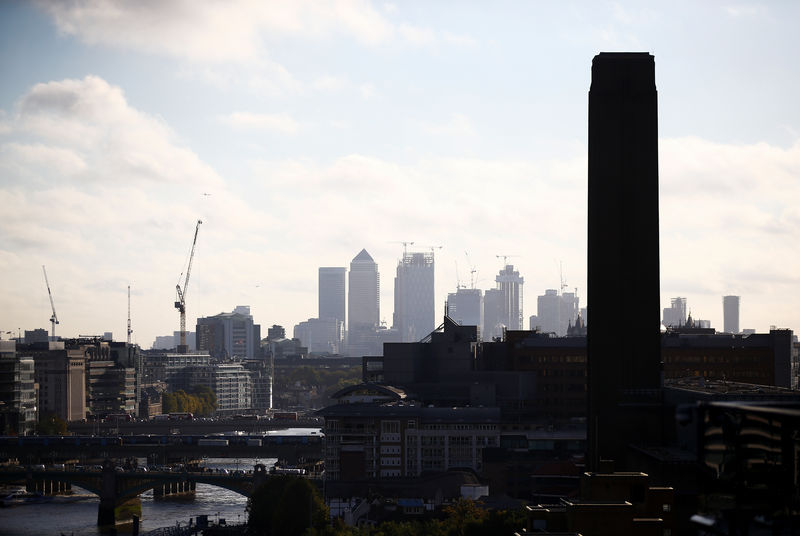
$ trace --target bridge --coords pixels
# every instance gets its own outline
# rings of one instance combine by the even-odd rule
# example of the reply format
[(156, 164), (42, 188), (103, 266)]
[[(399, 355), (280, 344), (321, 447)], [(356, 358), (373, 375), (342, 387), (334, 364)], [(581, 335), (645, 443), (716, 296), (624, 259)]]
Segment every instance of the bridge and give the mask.
[(141, 516), (141, 493), (153, 489), (155, 495), (193, 491), (198, 483), (213, 485), (227, 489), (248, 497), (270, 477), (263, 464), (256, 465), (252, 473), (243, 473), (230, 475), (201, 472), (120, 472), (111, 461), (105, 461), (100, 471), (85, 471), (12, 469), (0, 471), (0, 483), (25, 485), (27, 490), (32, 492), (37, 491), (47, 495), (62, 492), (74, 485), (100, 496), (97, 521), (99, 526), (110, 526), (131, 521), (134, 515)]
[(81, 422), (75, 421), (68, 423), (68, 432), (77, 435), (130, 435), (153, 434), (164, 435), (174, 433), (201, 435), (229, 432), (233, 430), (238, 430), (248, 433), (262, 433), (268, 431), (284, 430), (290, 428), (314, 428), (319, 429), (324, 425), (320, 418), (306, 418), (293, 421), (270, 419), (260, 419), (256, 420), (240, 418), (229, 418), (211, 421), (196, 419), (192, 420), (126, 421), (99, 422), (95, 421)]
[(275, 458), (291, 464), (312, 460), (324, 459), (324, 442), (321, 436), (266, 436), (255, 438), (246, 436), (209, 439), (198, 436), (171, 435), (167, 436), (120, 436), (110, 437), (76, 436), (45, 437), (37, 436), (13, 437), (0, 437), (0, 459), (16, 459), (25, 464), (52, 463), (68, 460), (78, 460), (85, 464), (88, 460), (121, 459), (136, 457), (147, 458), (149, 463), (162, 465), (207, 457), (232, 458)]

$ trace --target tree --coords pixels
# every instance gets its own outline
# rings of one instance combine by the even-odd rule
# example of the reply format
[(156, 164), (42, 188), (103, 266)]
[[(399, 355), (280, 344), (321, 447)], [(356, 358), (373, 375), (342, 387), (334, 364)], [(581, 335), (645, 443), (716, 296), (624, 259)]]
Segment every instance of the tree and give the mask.
[(67, 426), (66, 422), (53, 413), (49, 413), (41, 416), (37, 426), (37, 433), (41, 435), (65, 435), (67, 431)]
[(266, 482), (253, 493), (247, 504), (248, 520), (248, 530), (254, 534), (268, 536), (294, 536), (308, 533), (309, 518), (314, 529), (314, 534), (321, 534), (325, 532), (328, 524), (329, 512), (317, 488), (307, 479), (286, 475), (269, 476)]

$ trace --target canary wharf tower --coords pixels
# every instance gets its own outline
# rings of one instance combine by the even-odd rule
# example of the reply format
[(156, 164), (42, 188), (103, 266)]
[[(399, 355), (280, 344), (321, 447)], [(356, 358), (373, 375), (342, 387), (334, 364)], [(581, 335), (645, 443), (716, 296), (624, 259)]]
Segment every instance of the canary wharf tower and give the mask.
[[(590, 314), (587, 335), (589, 470), (597, 471), (601, 459), (615, 460), (617, 470), (624, 469), (626, 456), (631, 445), (659, 442), (661, 428), (658, 410), (661, 384), (660, 331), (658, 161), (657, 99), (654, 57), (648, 53), (601, 53), (593, 58), (591, 87), (589, 93), (588, 175), (588, 279), (587, 298)], [(624, 318), (624, 335), (619, 329)]]

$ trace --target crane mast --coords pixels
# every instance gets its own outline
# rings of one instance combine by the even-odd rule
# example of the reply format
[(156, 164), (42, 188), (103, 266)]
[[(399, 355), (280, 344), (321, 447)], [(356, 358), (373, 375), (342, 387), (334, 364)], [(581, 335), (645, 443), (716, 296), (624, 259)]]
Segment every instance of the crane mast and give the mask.
[(49, 298), (51, 306), (52, 314), (50, 319), (51, 325), (51, 338), (54, 342), (56, 340), (55, 329), (55, 325), (59, 323), (56, 313), (53, 299), (47, 276), (45, 265), (42, 265), (45, 280)]
[(176, 286), (177, 299), (174, 304), (175, 308), (179, 310), (180, 314), (180, 343), (177, 348), (178, 353), (188, 353), (188, 346), (186, 343), (186, 329), (185, 300), (195, 249), (198, 232), (202, 220), (198, 220), (196, 226), (190, 255), (186, 272), (186, 276), (181, 289), (180, 281)]

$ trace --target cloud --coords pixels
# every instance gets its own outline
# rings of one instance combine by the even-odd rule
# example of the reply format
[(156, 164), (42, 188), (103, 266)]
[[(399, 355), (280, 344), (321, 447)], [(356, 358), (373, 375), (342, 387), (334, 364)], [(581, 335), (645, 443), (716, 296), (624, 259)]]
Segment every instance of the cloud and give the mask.
[(298, 132), (301, 127), (299, 123), (289, 115), (285, 113), (277, 114), (260, 114), (244, 112), (235, 112), (220, 118), (222, 122), (234, 128), (259, 129), (273, 130), (279, 132), (289, 134), (294, 134)]
[[(0, 142), (0, 196), (4, 201), (0, 229), (0, 271), (13, 284), (0, 288), (0, 323), (30, 328), (44, 326), (50, 314), (39, 267), (46, 263), (56, 294), (63, 334), (100, 333), (109, 329), (123, 334), (125, 282), (131, 283), (141, 295), (139, 325), (140, 333), (172, 333), (174, 323), (169, 306), (178, 272), (187, 252), (194, 222), (199, 216), (208, 222), (203, 245), (211, 252), (239, 246), (240, 240), (259, 247), (263, 235), (250, 231), (255, 221), (270, 226), (271, 215), (254, 210), (248, 201), (230, 193), (223, 178), (186, 146), (164, 121), (130, 106), (122, 90), (95, 76), (77, 80), (70, 79), (38, 84), (21, 96), (15, 109), (5, 118), (9, 129)], [(231, 256), (209, 257), (206, 266), (236, 262)], [(214, 193), (209, 198), (201, 195), (202, 191)], [(227, 283), (215, 281), (220, 289)]]
[(209, 187), (220, 184), (220, 177), (190, 150), (182, 146), (176, 135), (160, 118), (140, 112), (129, 105), (121, 89), (96, 76), (88, 76), (82, 79), (72, 79), (36, 84), (19, 100), (15, 117), (9, 121), (12, 131), (39, 140), (32, 144), (11, 143), (2, 146), (5, 166), (15, 164), (33, 170), (28, 164), (35, 160), (35, 167), (45, 166), (58, 171), (53, 176), (55, 180), (68, 181), (77, 178), (98, 183), (180, 183)]
[(453, 113), (447, 122), (441, 123), (421, 122), (420, 124), (422, 129), (429, 134), (439, 136), (474, 136), (476, 133), (471, 121), (466, 115), (459, 113)]
[(734, 5), (724, 6), (723, 11), (732, 18), (751, 17), (758, 15), (763, 12), (763, 7), (755, 4), (743, 5)]
[(714, 326), (722, 326), (720, 295), (732, 293), (746, 294), (750, 318), (772, 319), (771, 323), (789, 326), (794, 314), (785, 307), (783, 298), (796, 292), (797, 277), (794, 268), (800, 261), (800, 254), (793, 246), (800, 237), (800, 217), (795, 200), (800, 198), (800, 140), (785, 148), (762, 143), (748, 144), (724, 144), (693, 137), (663, 139), (660, 142), (661, 225), (662, 288), (665, 296), (678, 296), (688, 287), (697, 288), (694, 302), (698, 317), (712, 319)]
[[(253, 62), (268, 57), (269, 42), (285, 37), (296, 37), (318, 40), (344, 35), (366, 46), (382, 45), (394, 42), (429, 45), (441, 40), (438, 31), (394, 22), (386, 16), (396, 14), (388, 5), (379, 11), (367, 0), (339, 0), (321, 3), (311, 0), (297, 0), (290, 2), (264, 2), (256, 0), (235, 0), (221, 3), (180, 0), (165, 2), (127, 2), (120, 0), (75, 0), (68, 2), (53, 0), (39, 0), (38, 4), (53, 20), (60, 32), (77, 37), (87, 44), (113, 46), (202, 63)], [(468, 41), (466, 36), (453, 40), (453, 34), (446, 34), (444, 41), (450, 43)]]

